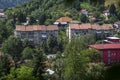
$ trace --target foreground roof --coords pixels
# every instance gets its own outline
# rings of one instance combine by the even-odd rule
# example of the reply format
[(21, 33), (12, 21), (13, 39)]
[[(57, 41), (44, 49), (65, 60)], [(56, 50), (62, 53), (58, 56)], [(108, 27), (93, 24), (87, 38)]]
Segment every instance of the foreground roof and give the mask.
[(120, 49), (120, 44), (94, 44), (96, 45), (91, 45), (88, 47), (93, 48), (100, 50), (107, 49)]

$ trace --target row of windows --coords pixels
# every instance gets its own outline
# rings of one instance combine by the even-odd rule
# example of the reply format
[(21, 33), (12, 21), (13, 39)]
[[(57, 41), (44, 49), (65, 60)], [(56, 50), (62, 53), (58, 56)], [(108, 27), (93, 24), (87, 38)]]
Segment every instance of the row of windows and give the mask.
[(116, 56), (116, 53), (108, 53), (108, 57), (115, 56)]
[(108, 64), (113, 63), (119, 63), (120, 61), (120, 60), (114, 60), (108, 59)]

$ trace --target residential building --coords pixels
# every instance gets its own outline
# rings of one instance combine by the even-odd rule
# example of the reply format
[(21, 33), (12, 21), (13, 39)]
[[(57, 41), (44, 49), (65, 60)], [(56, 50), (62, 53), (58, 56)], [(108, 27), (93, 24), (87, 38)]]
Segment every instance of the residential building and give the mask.
[(94, 45), (90, 45), (89, 47), (90, 49), (93, 48), (100, 51), (101, 53), (102, 58), (102, 62), (103, 62), (107, 65), (109, 65), (113, 64), (120, 63), (120, 44), (96, 44)]
[(109, 16), (110, 14), (109, 10), (104, 10), (103, 12), (105, 16)]
[[(85, 35), (91, 33), (91, 24), (89, 23), (85, 23), (87, 24), (69, 24), (69, 28), (68, 26), (66, 33), (67, 31), (67, 37), (69, 34), (69, 37), (70, 37), (73, 38), (71, 37), (77, 36), (78, 37), (82, 35)], [(70, 38), (69, 38), (69, 39), (70, 39)]]
[(1, 19), (5, 19), (6, 17), (7, 16), (3, 13), (0, 13), (0, 17)]
[(62, 17), (57, 20), (56, 21), (54, 24), (55, 26), (56, 24), (59, 28), (59, 30), (64, 30), (65, 31), (66, 30), (68, 25), (72, 20), (72, 18), (66, 17)]
[(85, 9), (83, 9), (79, 12), (86, 15), (87, 17), (88, 15), (88, 11)]
[(32, 45), (40, 44), (41, 41), (44, 40), (49, 36), (59, 37), (58, 36), (58, 27), (55, 25), (51, 25), (47, 26), (43, 25), (25, 25), (27, 26), (23, 25), (17, 25), (15, 31), (15, 36), (19, 36), (21, 39), (22, 40), (28, 39)]
[(73, 24), (69, 23), (69, 27), (67, 27), (67, 31), (65, 32), (67, 32), (67, 36), (69, 36), (69, 40), (70, 39), (75, 36), (80, 37), (78, 36), (89, 34), (91, 34), (97, 37), (98, 38), (102, 38), (110, 36), (114, 35), (113, 34), (114, 29), (112, 25), (110, 24), (106, 24), (102, 25), (94, 24), (93, 25), (89, 23), (79, 24)]
[(97, 24), (93, 24), (92, 27), (93, 32), (95, 35), (97, 39), (101, 39), (105, 38), (109, 36), (113, 36), (114, 32), (114, 28), (112, 24), (105, 24), (101, 25)]
[(120, 43), (120, 38), (116, 37), (107, 37), (106, 40), (103, 40), (103, 43), (106, 43), (109, 44), (107, 43), (111, 44), (116, 43), (116, 44)]
[(116, 22), (113, 24), (115, 28), (115, 31), (119, 32), (120, 30), (120, 21)]

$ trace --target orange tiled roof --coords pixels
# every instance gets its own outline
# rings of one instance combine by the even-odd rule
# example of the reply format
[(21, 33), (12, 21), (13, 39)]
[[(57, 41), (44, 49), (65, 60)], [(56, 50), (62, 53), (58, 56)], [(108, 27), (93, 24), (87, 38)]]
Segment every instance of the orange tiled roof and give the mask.
[(49, 25), (47, 28), (47, 30), (58, 30), (58, 26), (54, 25)]
[(68, 22), (72, 21), (72, 19), (68, 17), (62, 17), (57, 20), (55, 21), (58, 22)]
[(34, 31), (47, 30), (58, 30), (58, 26), (56, 25), (44, 26), (46, 25), (30, 25), (26, 26), (22, 25), (17, 25), (16, 27), (16, 31)]
[(88, 29), (101, 30), (109, 30), (113, 29), (113, 26), (110, 24), (98, 25), (97, 24), (91, 25), (90, 23), (86, 23), (84, 24), (70, 24), (71, 29)]
[(100, 25), (94, 24), (93, 26), (92, 24), (92, 29), (99, 30), (109, 30), (114, 29), (112, 25), (110, 24), (106, 24)]
[(89, 23), (85, 23), (87, 24), (70, 24), (71, 29), (91, 29), (91, 24)]

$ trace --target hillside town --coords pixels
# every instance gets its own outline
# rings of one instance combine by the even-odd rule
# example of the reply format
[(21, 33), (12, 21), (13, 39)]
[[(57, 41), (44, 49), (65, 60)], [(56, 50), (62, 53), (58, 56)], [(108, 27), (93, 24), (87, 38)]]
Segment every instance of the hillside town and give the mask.
[(0, 3), (0, 80), (120, 80), (120, 11), (119, 0), (111, 1), (113, 0), (95, 0), (97, 1), (91, 0), (57, 0), (53, 1), (41, 0), (33, 0), (13, 1), (11, 0), (6, 3), (11, 3), (6, 6), (4, 1), (1, 0)]

